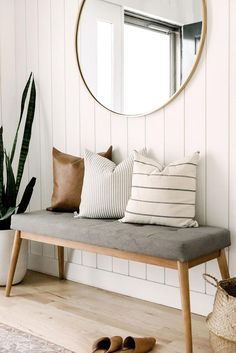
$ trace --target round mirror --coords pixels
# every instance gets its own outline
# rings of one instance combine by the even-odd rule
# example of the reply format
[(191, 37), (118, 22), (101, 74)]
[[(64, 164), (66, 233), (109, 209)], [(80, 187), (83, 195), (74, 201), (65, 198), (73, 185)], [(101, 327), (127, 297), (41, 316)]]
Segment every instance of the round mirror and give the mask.
[(86, 86), (94, 98), (102, 105), (111, 111), (120, 114), (130, 116), (146, 115), (164, 106), (174, 98), (185, 86), (191, 77), (198, 63), (203, 47), (206, 29), (206, 7), (205, 0), (92, 0), (85, 0), (82, 5), (78, 19), (76, 35), (76, 50), (79, 69)]

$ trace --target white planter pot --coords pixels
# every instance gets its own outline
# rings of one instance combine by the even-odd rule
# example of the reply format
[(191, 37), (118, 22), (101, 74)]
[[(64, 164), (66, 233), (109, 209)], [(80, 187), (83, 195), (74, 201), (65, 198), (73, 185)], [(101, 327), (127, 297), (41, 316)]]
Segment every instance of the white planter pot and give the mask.
[[(5, 286), (7, 281), (7, 277), (10, 263), (11, 255), (14, 240), (15, 230), (0, 230), (0, 286)], [(25, 275), (27, 270), (28, 254), (28, 242), (23, 239), (21, 247), (16, 270), (13, 282), (14, 285), (22, 281)]]

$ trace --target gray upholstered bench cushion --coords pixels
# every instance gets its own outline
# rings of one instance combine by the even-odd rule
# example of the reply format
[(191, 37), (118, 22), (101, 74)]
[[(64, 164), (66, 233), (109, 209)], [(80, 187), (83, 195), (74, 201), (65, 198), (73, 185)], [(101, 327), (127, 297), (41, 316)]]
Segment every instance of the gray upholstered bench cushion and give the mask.
[(92, 219), (74, 219), (72, 214), (66, 213), (56, 213), (45, 211), (39, 211), (12, 216), (12, 229), (38, 234), (50, 236), (94, 245), (153, 256), (182, 261), (182, 262), (194, 259), (224, 248), (230, 245), (230, 235), (228, 230), (215, 227), (204, 226), (197, 228), (176, 228), (151, 225), (142, 225), (122, 223), (116, 220)]

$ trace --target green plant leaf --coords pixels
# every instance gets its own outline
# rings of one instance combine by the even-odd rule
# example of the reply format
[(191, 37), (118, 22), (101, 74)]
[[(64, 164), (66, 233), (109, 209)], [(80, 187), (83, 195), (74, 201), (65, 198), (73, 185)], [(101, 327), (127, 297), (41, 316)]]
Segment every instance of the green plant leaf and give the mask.
[(33, 191), (36, 182), (36, 178), (34, 176), (30, 181), (26, 187), (26, 188), (23, 195), (20, 203), (17, 210), (17, 214), (20, 213), (24, 213), (26, 210), (30, 201)]
[(23, 173), (26, 159), (28, 154), (30, 139), (31, 139), (32, 125), (34, 118), (36, 99), (36, 91), (34, 79), (33, 78), (31, 86), (29, 102), (28, 107), (25, 124), (23, 137), (20, 154), (17, 173), (16, 184), (16, 191), (18, 195), (18, 193)]
[(21, 123), (23, 115), (25, 104), (25, 102), (27, 97), (28, 91), (30, 84), (32, 76), (32, 72), (29, 77), (23, 92), (21, 102), (21, 110), (20, 117), (17, 128), (13, 144), (10, 158), (11, 165), (14, 158), (15, 152), (18, 136), (19, 130)]
[(4, 155), (3, 137), (3, 127), (0, 127), (0, 210), (2, 210), (4, 206), (3, 202), (4, 190)]
[[(8, 155), (4, 147), (3, 138), (3, 128), (0, 126), (0, 220), (7, 222), (4, 229), (8, 229), (10, 222), (11, 215), (15, 213), (20, 206), (20, 211), (24, 211), (25, 206), (27, 206), (32, 194), (35, 182), (35, 178), (32, 178), (30, 182), (27, 186), (20, 205), (17, 207), (16, 204), (17, 196), (22, 178), (25, 163), (28, 153), (29, 145), (31, 137), (32, 126), (34, 118), (36, 98), (36, 93), (35, 84), (32, 73), (31, 73), (22, 94), (20, 118), (17, 127), (12, 149), (10, 155)], [(15, 178), (12, 166), (12, 162), (15, 154), (19, 131), (26, 106), (26, 100), (29, 95), (29, 101), (27, 105), (26, 117), (25, 121), (18, 166), (16, 178)]]
[(0, 219), (0, 221), (7, 219), (13, 215), (14, 214), (17, 207), (10, 207), (6, 212)]
[(0, 210), (0, 217), (5, 214), (6, 211), (8, 207), (8, 204), (5, 191), (5, 187), (3, 184), (2, 197), (2, 208)]
[(14, 174), (11, 163), (10, 164), (10, 159), (5, 150), (4, 155), (5, 153), (5, 161), (7, 178), (6, 187), (6, 196), (7, 208), (14, 207), (16, 206), (16, 199), (17, 195), (16, 188), (16, 184)]

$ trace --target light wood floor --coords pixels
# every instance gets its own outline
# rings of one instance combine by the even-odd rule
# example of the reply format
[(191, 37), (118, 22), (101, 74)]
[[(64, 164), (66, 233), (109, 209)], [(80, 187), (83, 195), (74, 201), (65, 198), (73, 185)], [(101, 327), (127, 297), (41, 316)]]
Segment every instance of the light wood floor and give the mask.
[[(4, 323), (46, 339), (63, 346), (77, 353), (90, 353), (92, 343), (97, 337), (119, 335), (125, 337), (129, 335), (138, 336), (153, 336), (157, 338), (158, 344), (152, 353), (184, 353), (184, 347), (181, 312), (177, 310), (101, 290), (69, 281), (60, 281), (56, 278), (29, 271), (23, 283), (12, 288), (12, 295), (9, 299), (4, 297), (4, 288), (0, 288), (0, 322)], [(204, 318), (193, 314), (194, 353), (208, 353), (212, 352), (209, 347), (208, 334)]]

